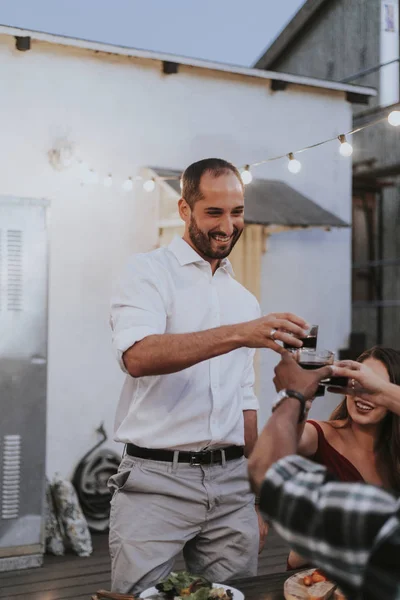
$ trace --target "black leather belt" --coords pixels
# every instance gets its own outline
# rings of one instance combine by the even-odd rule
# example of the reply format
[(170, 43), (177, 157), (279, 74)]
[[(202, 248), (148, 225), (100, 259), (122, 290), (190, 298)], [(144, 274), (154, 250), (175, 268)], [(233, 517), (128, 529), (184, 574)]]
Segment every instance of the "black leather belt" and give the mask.
[[(177, 461), (189, 464), (193, 466), (220, 464), (223, 462), (223, 452), (225, 455), (225, 460), (228, 461), (240, 458), (244, 455), (244, 448), (240, 446), (230, 446), (223, 449), (206, 450), (198, 452), (183, 451), (179, 451)], [(154, 449), (143, 448), (129, 443), (126, 446), (126, 453), (130, 456), (148, 459), (158, 461), (173, 462), (174, 458), (174, 450)]]

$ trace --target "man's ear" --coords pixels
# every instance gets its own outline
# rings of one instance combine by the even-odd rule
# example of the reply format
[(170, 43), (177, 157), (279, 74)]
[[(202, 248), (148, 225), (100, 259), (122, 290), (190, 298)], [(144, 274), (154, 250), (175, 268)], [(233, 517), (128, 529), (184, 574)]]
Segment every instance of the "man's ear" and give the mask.
[(184, 198), (180, 198), (178, 202), (179, 214), (181, 218), (185, 223), (189, 223), (191, 215), (191, 209), (190, 207)]

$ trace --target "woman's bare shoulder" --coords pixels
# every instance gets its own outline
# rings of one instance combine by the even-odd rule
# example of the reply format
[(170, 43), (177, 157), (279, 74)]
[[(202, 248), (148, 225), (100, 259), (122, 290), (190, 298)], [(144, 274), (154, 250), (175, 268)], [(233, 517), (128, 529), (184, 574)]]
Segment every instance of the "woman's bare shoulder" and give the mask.
[(334, 420), (330, 421), (318, 421), (319, 424), (323, 432), (325, 437), (328, 441), (340, 438), (341, 439), (346, 436), (347, 431), (347, 424), (345, 420)]

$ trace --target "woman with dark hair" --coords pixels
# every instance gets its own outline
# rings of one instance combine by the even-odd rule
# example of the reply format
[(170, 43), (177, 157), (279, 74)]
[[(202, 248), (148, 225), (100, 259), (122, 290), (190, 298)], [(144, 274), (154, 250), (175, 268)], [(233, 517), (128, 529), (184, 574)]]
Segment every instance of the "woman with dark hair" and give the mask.
[[(364, 482), (386, 488), (400, 495), (400, 417), (383, 406), (378, 406), (356, 395), (348, 394), (333, 412), (329, 420), (324, 422), (309, 420), (305, 424), (298, 450), (299, 454), (310, 458), (323, 465), (341, 481), (352, 482)], [(365, 352), (358, 358), (358, 362), (363, 363), (381, 379), (400, 386), (400, 353), (390, 348), (374, 347)], [(298, 568), (304, 565), (304, 561), (292, 551), (289, 557), (288, 568)]]

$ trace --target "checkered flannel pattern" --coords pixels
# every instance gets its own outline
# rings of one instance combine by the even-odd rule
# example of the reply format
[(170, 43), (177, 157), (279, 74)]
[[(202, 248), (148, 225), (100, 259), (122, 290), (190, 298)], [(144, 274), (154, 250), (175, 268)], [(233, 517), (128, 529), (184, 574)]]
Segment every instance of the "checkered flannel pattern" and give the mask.
[(343, 588), (349, 598), (362, 598), (368, 600), (400, 600), (400, 500), (380, 488), (360, 483), (342, 483), (334, 480), (324, 467), (299, 456), (288, 456), (275, 463), (268, 471), (261, 490), (260, 508), (273, 523), (279, 534), (301, 555), (320, 568)]

